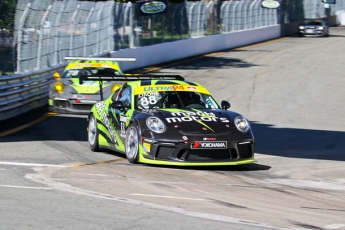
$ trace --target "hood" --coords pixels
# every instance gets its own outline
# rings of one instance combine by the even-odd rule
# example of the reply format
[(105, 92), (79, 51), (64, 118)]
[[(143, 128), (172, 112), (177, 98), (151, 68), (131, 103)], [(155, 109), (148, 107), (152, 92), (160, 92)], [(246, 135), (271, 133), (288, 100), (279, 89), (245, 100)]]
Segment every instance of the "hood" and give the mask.
[(181, 132), (186, 134), (189, 133), (216, 133), (214, 132), (220, 133), (227, 132), (231, 126), (231, 114), (234, 112), (216, 109), (204, 109), (200, 110), (196, 109), (163, 109), (155, 111), (151, 114), (161, 119), (166, 125), (168, 129), (177, 129)]
[[(83, 84), (79, 84), (79, 79), (77, 78), (71, 78), (69, 79), (67, 84), (74, 89), (77, 93), (84, 94), (94, 94), (100, 91), (99, 82), (100, 81), (83, 81)], [(106, 82), (104, 82), (102, 88), (108, 87), (107, 86), (110, 84)]]

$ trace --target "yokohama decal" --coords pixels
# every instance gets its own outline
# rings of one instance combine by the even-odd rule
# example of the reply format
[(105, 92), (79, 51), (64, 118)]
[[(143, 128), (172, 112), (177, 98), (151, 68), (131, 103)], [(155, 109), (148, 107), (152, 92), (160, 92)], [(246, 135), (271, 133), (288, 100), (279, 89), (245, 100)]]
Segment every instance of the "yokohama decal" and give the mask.
[(191, 148), (194, 149), (226, 149), (227, 147), (227, 142), (225, 141), (206, 141), (204, 142), (196, 142), (191, 145)]

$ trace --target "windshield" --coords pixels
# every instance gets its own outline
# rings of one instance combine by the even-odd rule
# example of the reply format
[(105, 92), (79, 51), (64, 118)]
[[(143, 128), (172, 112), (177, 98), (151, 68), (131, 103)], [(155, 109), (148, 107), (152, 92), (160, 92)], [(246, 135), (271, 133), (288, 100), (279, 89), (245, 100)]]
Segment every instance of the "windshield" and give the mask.
[(119, 72), (111, 68), (83, 68), (79, 69), (70, 69), (63, 73), (62, 78), (78, 78), (82, 75), (86, 75), (91, 76), (91, 75), (96, 76), (113, 76), (120, 75)]
[(162, 91), (156, 92), (152, 92), (142, 93), (135, 96), (135, 109), (140, 110), (154, 109), (171, 108), (190, 108), (203, 109), (208, 108), (219, 109), (218, 105), (211, 95), (203, 93), (198, 92), (180, 91)]
[(308, 21), (307, 20), (306, 25), (320, 25), (321, 27), (322, 23), (323, 22), (315, 21)]

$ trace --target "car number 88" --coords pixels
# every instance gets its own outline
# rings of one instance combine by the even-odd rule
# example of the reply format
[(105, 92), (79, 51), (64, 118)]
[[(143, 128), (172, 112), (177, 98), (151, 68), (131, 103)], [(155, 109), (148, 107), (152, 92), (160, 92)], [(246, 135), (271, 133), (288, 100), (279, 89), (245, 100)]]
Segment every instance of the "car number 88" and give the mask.
[(154, 96), (150, 96), (148, 97), (143, 97), (140, 99), (140, 103), (142, 106), (146, 106), (150, 104), (153, 105), (151, 104), (156, 104), (157, 102), (156, 98)]

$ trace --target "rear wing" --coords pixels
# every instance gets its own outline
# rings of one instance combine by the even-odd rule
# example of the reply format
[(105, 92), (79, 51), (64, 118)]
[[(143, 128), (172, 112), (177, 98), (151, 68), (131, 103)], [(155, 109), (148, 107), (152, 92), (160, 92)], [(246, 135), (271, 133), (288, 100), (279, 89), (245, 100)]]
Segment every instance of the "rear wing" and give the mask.
[(87, 75), (83, 75), (79, 77), (79, 84), (83, 84), (84, 79), (85, 80), (94, 81), (99, 81), (100, 91), (101, 101), (103, 101), (103, 97), (102, 84), (103, 81), (121, 81), (125, 82), (129, 81), (148, 80), (185, 80), (182, 76), (178, 75), (154, 75), (134, 74), (125, 74), (127, 75), (111, 76), (107, 76)]
[(135, 62), (137, 58), (118, 58), (98, 57), (67, 57), (63, 58), (66, 60), (70, 60), (69, 64), (66, 66), (65, 71), (71, 69), (75, 69), (75, 68), (79, 69), (82, 68), (109, 68), (113, 69), (122, 74), (123, 74), (120, 67), (118, 63), (121, 62)]
[(126, 75), (112, 76), (107, 76), (87, 75), (82, 75), (79, 79), (80, 84), (83, 84), (83, 80), (96, 81), (129, 81), (148, 80), (185, 80), (182, 76), (178, 75), (156, 75), (136, 74), (124, 74)]
[(128, 62), (135, 62), (136, 60), (136, 58), (116, 58), (100, 57), (66, 57), (63, 59), (68, 60), (83, 60), (87, 61), (91, 60), (100, 61), (111, 61)]

